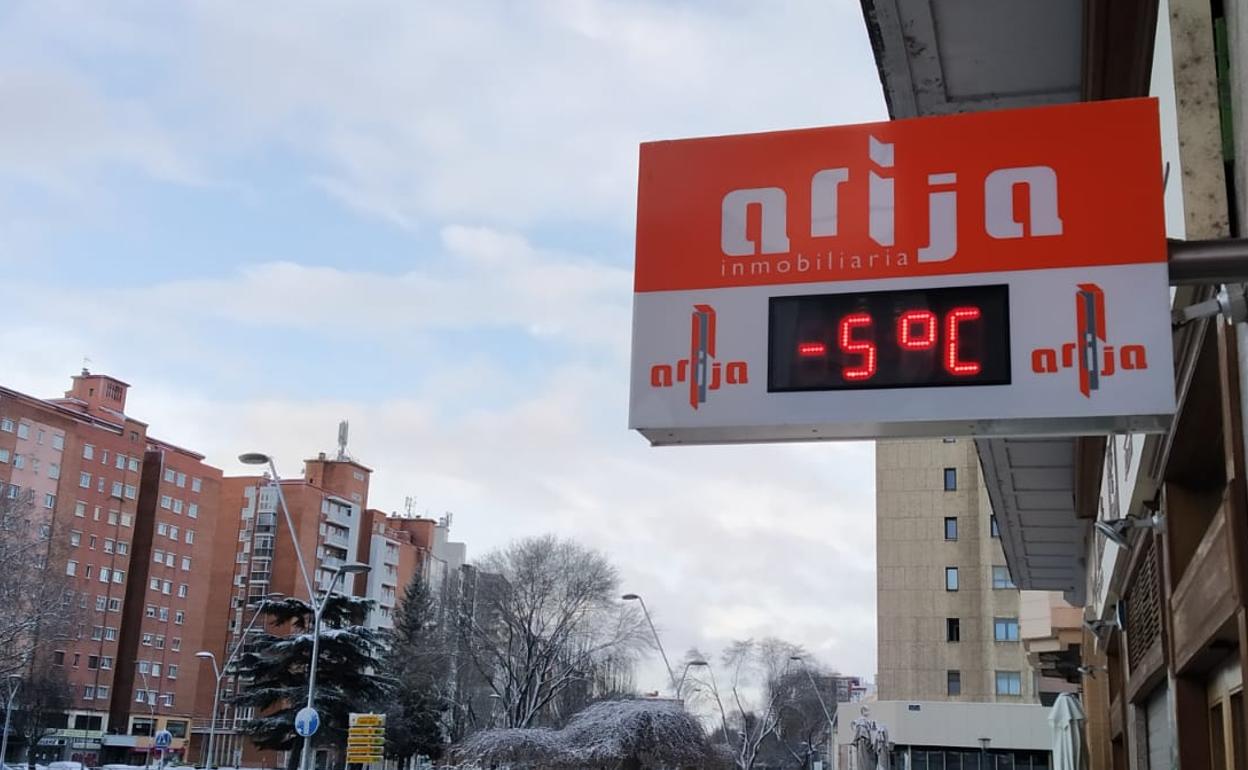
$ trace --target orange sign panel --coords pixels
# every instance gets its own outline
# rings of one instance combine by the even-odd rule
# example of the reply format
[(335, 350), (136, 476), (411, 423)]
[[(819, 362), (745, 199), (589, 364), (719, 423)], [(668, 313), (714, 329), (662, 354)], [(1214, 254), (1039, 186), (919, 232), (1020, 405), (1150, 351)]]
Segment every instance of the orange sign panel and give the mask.
[(836, 127), (648, 143), (641, 146), (635, 290), (645, 292), (1160, 262), (1166, 260), (1157, 107), (1154, 99), (1133, 99)]

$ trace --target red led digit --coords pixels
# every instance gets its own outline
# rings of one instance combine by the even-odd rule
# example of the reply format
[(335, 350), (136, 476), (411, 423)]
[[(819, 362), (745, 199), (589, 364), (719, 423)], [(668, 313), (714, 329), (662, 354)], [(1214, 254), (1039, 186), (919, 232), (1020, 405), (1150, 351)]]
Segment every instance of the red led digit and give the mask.
[(898, 318), (897, 327), (897, 338), (899, 346), (904, 350), (914, 351), (931, 349), (936, 345), (938, 322), (935, 313), (929, 310), (911, 310), (905, 312)]
[(870, 341), (853, 339), (854, 329), (863, 328), (871, 329), (872, 317), (864, 311), (843, 316), (838, 327), (838, 337), (840, 350), (847, 354), (856, 354), (861, 356), (861, 362), (856, 366), (843, 367), (842, 376), (848, 381), (864, 381), (874, 376), (877, 370), (877, 350), (875, 344)]
[(827, 351), (826, 346), (823, 342), (804, 342), (798, 344), (798, 355), (801, 357), (816, 357), (825, 355)]
[(960, 324), (979, 319), (981, 315), (980, 308), (972, 306), (955, 307), (946, 315), (945, 322), (946, 341), (945, 346), (944, 365), (947, 372), (955, 376), (972, 376), (980, 373), (982, 368), (981, 362), (964, 360), (960, 359), (959, 342)]

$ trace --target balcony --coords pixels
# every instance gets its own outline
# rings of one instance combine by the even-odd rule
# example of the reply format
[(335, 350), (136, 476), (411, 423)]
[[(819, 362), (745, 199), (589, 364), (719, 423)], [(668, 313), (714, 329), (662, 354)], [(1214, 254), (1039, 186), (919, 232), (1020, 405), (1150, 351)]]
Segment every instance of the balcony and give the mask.
[(350, 548), (349, 536), (348, 531), (331, 527), (327, 531), (325, 538), (326, 543), (344, 548)]

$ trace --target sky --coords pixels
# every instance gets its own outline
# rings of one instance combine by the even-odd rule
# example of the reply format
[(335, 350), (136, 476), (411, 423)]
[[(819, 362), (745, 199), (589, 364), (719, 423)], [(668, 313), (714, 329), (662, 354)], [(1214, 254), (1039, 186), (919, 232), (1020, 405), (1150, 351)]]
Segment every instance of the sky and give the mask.
[[(733, 639), (774, 635), (802, 644), (825, 666), (875, 678), (874, 448), (861, 443), (655, 449), (626, 427), (637, 152), (642, 141), (882, 120), (887, 116), (859, 5), (855, 0), (457, 0), (453, 2), (33, 2), (0, 3), (0, 261), (6, 321), (0, 328), (0, 384), (41, 397), (60, 395), (83, 364), (132, 384), (127, 411), (160, 438), (199, 451), (229, 474), (242, 471), (234, 457), (252, 449), (274, 454), (282, 475), (301, 473), (301, 459), (334, 449), (338, 420), (349, 419), (351, 454), (374, 469), (371, 507), (453, 515), (452, 535), (477, 555), (526, 535), (554, 532), (603, 550), (620, 570), (624, 589), (644, 596), (672, 658), (693, 646), (715, 653)], [(643, 689), (662, 687), (662, 669), (653, 655), (639, 673)]]

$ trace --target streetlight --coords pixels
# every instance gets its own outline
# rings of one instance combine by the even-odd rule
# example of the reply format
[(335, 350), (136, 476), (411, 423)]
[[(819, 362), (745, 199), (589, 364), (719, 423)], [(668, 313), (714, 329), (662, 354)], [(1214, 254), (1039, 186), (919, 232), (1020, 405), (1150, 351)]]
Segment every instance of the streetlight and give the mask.
[(829, 711), (827, 706), (809, 668), (801, 655), (790, 655), (789, 661), (798, 661), (807, 674), (810, 684), (816, 695), (829, 726), (828, 745), (828, 762), (830, 770), (835, 770), (835, 733), (836, 721), (834, 717)]
[(215, 724), (218, 714), (221, 685), (224, 673), (228, 671), (230, 666), (244, 645), (248, 635), (269, 603), (285, 597), (281, 594), (274, 593), (261, 598), (257, 604), (257, 608), (250, 621), (243, 631), (239, 640), (225, 660), (223, 666), (219, 667), (214, 653), (209, 651), (198, 651), (195, 657), (211, 661), (215, 677), (214, 698), (210, 720), (208, 741), (206, 753), (205, 770), (212, 770), (215, 744)]
[(280, 478), (277, 472), (273, 458), (263, 453), (256, 452), (242, 453), (238, 458), (241, 463), (248, 465), (268, 465), (273, 485), (289, 531), (299, 567), (307, 589), (310, 601), (314, 599), (315, 592), (299, 543), (298, 537), (282, 491)]
[(7, 693), (3, 736), (0, 739), (0, 767), (4, 766), (7, 756), (7, 748), (12, 711), (14, 702), (21, 683), (21, 677), (16, 674), (11, 674), (6, 677)]
[[(366, 574), (372, 567), (361, 563), (346, 563), (335, 569), (324, 595), (319, 602), (307, 569), (290, 512), (285, 500), (273, 458), (265, 453), (249, 452), (239, 455), (238, 460), (245, 465), (268, 466), (279, 503), (289, 530), (297, 560), (308, 591), (309, 601), (313, 608), (313, 628), (311, 657), (309, 667), (309, 687), (306, 707), (312, 710), (314, 701), (321, 616), (328, 599), (333, 592), (338, 579), (346, 574)], [(304, 736), (300, 766), (305, 770), (312, 769), (311, 745), (312, 735)]]
[(156, 693), (150, 689), (146, 673), (136, 661), (136, 668), (143, 682), (144, 694), (144, 700), (149, 706), (149, 710), (151, 717), (151, 721), (149, 731), (149, 735), (153, 740), (153, 747), (149, 749), (145, 756), (145, 767), (150, 766), (151, 756), (154, 750), (154, 740), (156, 732), (157, 721), (155, 705), (155, 701)]
[(682, 672), (682, 676), (677, 687), (676, 696), (683, 701), (683, 687), (688, 671), (690, 667), (709, 667), (709, 663), (705, 660), (698, 659), (687, 662)]
[[(311, 656), (309, 668), (309, 683), (306, 707), (312, 710), (314, 702), (321, 617), (330, 597), (333, 593), (338, 580), (346, 574), (365, 574), (372, 569), (369, 565), (356, 562), (344, 564), (335, 569), (324, 594), (319, 601), (313, 601), (313, 623)], [(302, 770), (312, 770), (312, 733), (304, 737), (301, 759)]]
[[(645, 603), (640, 595), (633, 593), (626, 593), (620, 598), (625, 601), (638, 601), (643, 609), (643, 613), (649, 625), (669, 675), (669, 686), (676, 687), (676, 680), (675, 676), (656, 629), (652, 621)], [(675, 693), (679, 698), (679, 693)]]

